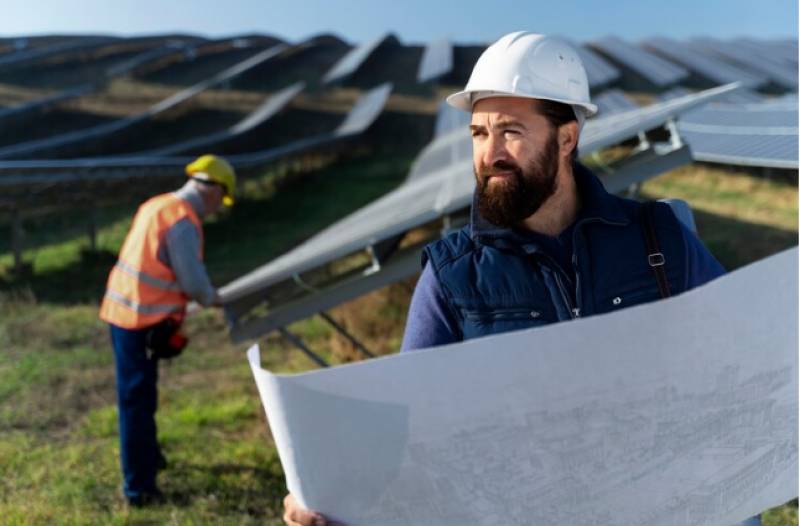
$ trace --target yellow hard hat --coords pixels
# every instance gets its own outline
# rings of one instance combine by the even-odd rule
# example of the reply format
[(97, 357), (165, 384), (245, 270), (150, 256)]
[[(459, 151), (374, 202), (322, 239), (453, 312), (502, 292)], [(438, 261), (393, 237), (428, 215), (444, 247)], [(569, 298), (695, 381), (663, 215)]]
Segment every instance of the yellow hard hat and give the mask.
[(207, 181), (216, 183), (223, 187), (225, 191), (222, 203), (226, 206), (232, 206), (234, 202), (234, 195), (236, 183), (236, 176), (233, 168), (224, 158), (209, 154), (201, 156), (191, 163), (186, 166), (186, 172), (189, 177), (203, 181)]

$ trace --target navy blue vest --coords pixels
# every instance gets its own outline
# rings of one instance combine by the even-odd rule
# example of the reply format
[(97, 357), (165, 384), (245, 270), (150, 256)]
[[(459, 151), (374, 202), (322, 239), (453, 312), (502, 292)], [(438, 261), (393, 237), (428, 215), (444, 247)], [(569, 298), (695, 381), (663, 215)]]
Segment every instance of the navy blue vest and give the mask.
[[(474, 205), (471, 225), (426, 246), (423, 255), (423, 264), (430, 263), (464, 339), (533, 327), (582, 316), (604, 313), (661, 298), (652, 269), (648, 264), (647, 251), (641, 225), (639, 203), (608, 194), (598, 179), (587, 169), (579, 165), (575, 171), (576, 182), (582, 198), (582, 209), (573, 232), (573, 279), (534, 242), (513, 230), (496, 227), (478, 216)], [(688, 289), (687, 251), (680, 224), (667, 204), (656, 206), (655, 224), (661, 251), (665, 257), (665, 270), (673, 295)]]

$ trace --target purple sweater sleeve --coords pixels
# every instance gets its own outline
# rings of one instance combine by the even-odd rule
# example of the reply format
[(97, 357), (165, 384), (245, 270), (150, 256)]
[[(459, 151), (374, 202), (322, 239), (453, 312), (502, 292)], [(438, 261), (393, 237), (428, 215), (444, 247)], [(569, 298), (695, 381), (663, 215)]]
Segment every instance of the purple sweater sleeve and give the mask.
[(401, 352), (411, 351), (461, 341), (460, 332), (457, 322), (450, 311), (439, 283), (430, 265), (426, 265), (418, 281), (410, 304), (405, 331), (401, 348)]

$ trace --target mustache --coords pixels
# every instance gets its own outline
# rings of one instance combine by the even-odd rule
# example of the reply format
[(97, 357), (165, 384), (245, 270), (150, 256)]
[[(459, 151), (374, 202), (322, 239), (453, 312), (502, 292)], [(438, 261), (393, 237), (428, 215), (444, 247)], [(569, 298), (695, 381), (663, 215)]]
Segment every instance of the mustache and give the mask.
[(522, 170), (520, 166), (514, 163), (502, 160), (498, 160), (490, 167), (483, 169), (479, 173), (481, 179), (485, 180), (494, 175), (505, 172), (512, 172), (519, 178), (522, 174)]

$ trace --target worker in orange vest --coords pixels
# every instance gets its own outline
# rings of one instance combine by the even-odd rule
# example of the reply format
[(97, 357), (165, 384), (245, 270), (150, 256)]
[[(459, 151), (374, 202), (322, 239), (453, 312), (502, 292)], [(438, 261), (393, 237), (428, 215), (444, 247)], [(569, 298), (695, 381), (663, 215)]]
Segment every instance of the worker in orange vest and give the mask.
[(202, 220), (218, 211), (222, 205), (232, 206), (236, 174), (228, 161), (213, 155), (203, 155), (185, 167), (189, 180), (178, 191), (153, 197), (139, 207), (115, 265), (111, 271), (100, 310), (100, 318), (109, 324), (115, 356), (120, 434), (120, 454), (124, 481), (123, 491), (130, 505), (137, 506), (164, 501), (156, 483), (156, 472), (167, 465), (156, 438), (156, 424), (158, 360), (178, 356), (188, 340), (179, 332), (188, 301), (192, 299), (205, 306), (220, 305), (219, 295), (209, 280), (203, 261), (203, 239)]

